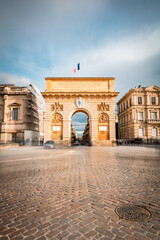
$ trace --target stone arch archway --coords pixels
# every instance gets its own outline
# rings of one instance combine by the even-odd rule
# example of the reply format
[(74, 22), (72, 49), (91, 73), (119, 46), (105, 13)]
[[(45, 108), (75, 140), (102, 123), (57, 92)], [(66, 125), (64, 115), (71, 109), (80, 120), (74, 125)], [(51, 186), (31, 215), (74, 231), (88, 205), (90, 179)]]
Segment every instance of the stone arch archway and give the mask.
[[(45, 99), (44, 131), (44, 139), (45, 141), (50, 139), (50, 137), (61, 140), (63, 141), (59, 142), (65, 145), (70, 145), (71, 133), (71, 120), (73, 115), (77, 112), (83, 112), (88, 115), (89, 120), (90, 134), (90, 139), (93, 143), (93, 145), (107, 145), (112, 144), (112, 141), (115, 141), (115, 98), (119, 95), (114, 89), (114, 78), (98, 78), (84, 77), (72, 78), (68, 77), (56, 78), (48, 77), (50, 78), (45, 78), (46, 82), (46, 90), (42, 94)], [(58, 113), (63, 117), (59, 123), (55, 121), (54, 117), (51, 115)], [(102, 116), (102, 113), (107, 113), (109, 117), (107, 121), (102, 123), (103, 119), (97, 117)], [(53, 127), (58, 130), (60, 129), (60, 131), (53, 131)]]
[(98, 140), (109, 140), (109, 117), (106, 113), (102, 112), (104, 113), (100, 113), (98, 116), (97, 124), (98, 130), (97, 128), (98, 134)]
[(83, 135), (82, 136), (82, 140), (89, 144), (90, 142), (90, 125), (91, 115), (88, 110), (83, 108), (84, 109), (80, 108), (82, 109), (77, 109), (71, 112), (70, 116), (71, 122), (71, 144), (73, 143), (72, 138), (72, 132), (74, 127), (72, 123), (72, 118), (75, 114), (80, 113), (84, 113), (88, 118), (84, 131)]
[(59, 113), (54, 113), (51, 118), (51, 140), (62, 140), (63, 138), (63, 118), (61, 114)]
[(70, 121), (71, 120), (74, 114), (79, 113), (77, 112), (82, 112), (86, 114), (87, 115), (89, 120), (91, 120), (91, 115), (88, 109), (84, 108), (80, 108), (82, 109), (78, 109), (72, 110), (69, 116)]

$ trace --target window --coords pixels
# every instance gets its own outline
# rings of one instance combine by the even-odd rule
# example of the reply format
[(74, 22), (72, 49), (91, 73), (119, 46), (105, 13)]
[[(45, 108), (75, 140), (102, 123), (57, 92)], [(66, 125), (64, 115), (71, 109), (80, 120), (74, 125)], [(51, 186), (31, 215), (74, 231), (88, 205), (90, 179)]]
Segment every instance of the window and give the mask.
[(128, 115), (126, 115), (126, 122), (128, 122)]
[(132, 121), (132, 113), (130, 113), (130, 121)]
[(127, 138), (129, 138), (129, 129), (127, 129)]
[(152, 119), (153, 120), (157, 120), (157, 112), (153, 112), (151, 113)]
[(12, 133), (12, 142), (15, 142), (16, 140), (16, 133)]
[(138, 97), (138, 104), (142, 104), (142, 97)]
[(126, 108), (128, 108), (128, 100), (126, 103)]
[(139, 128), (139, 136), (142, 137), (143, 135), (143, 128)]
[(152, 136), (155, 137), (157, 136), (157, 128), (154, 127), (152, 130)]
[(143, 112), (138, 112), (138, 119), (139, 121), (143, 121)]
[(125, 102), (123, 105), (124, 111), (125, 109)]
[(13, 112), (12, 119), (14, 120), (18, 120), (18, 108), (13, 108)]
[(132, 103), (131, 102), (131, 97), (130, 100), (130, 107)]
[(156, 98), (155, 97), (151, 97), (151, 102), (154, 106), (156, 103)]

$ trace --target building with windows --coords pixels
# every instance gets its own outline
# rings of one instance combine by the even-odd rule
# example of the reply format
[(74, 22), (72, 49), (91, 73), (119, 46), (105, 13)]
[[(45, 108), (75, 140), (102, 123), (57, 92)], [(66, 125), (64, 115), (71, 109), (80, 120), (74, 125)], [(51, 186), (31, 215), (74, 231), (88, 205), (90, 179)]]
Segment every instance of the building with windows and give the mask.
[(24, 143), (32, 144), (40, 141), (43, 136), (42, 132), (43, 130), (43, 114), (42, 103), (43, 99), (39, 91), (35, 87), (31, 85), (28, 87), (18, 87), (14, 85), (9, 85), (5, 84), (0, 86), (0, 142), (3, 143), (13, 142)]
[(73, 144), (77, 139), (77, 134), (75, 130), (74, 126), (71, 122), (71, 144)]
[(139, 86), (138, 88), (133, 88), (128, 91), (117, 103), (118, 107), (118, 138), (121, 139), (132, 140), (136, 138), (142, 138), (144, 142), (160, 142), (160, 87), (154, 86), (147, 87), (143, 87)]
[(84, 130), (82, 137), (83, 140), (87, 143), (91, 142), (90, 141), (89, 136), (89, 122), (87, 122), (87, 123)]

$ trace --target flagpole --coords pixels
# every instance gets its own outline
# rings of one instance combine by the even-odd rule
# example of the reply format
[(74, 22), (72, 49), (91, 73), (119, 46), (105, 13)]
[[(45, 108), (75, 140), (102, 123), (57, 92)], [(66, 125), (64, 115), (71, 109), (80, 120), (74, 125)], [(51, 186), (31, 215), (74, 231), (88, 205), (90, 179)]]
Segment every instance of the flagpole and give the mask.
[(80, 61), (77, 65), (77, 69), (79, 73), (78, 76), (79, 74), (79, 78), (81, 76), (80, 71)]

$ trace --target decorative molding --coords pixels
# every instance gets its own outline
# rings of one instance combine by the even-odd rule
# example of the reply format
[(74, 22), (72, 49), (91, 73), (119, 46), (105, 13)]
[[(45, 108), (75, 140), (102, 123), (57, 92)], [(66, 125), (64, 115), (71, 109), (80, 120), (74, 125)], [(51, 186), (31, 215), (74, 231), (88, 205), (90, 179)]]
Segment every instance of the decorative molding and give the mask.
[(61, 104), (58, 103), (60, 102), (55, 102), (55, 104), (51, 105), (51, 111), (63, 111), (63, 105)]
[(109, 104), (108, 106), (105, 102), (101, 102), (103, 103), (97, 105), (97, 111), (109, 111)]
[(10, 108), (19, 107), (22, 105), (18, 103), (10, 103), (12, 104), (8, 105)]
[(86, 98), (105, 98), (105, 99), (109, 97), (109, 98), (112, 97), (117, 97), (119, 93), (117, 92), (83, 92), (85, 93), (81, 92), (76, 92), (78, 93), (72, 92), (43, 92), (41, 93), (44, 98), (53, 97), (58, 99), (65, 98), (72, 98), (77, 99), (77, 97), (83, 97), (83, 99)]

